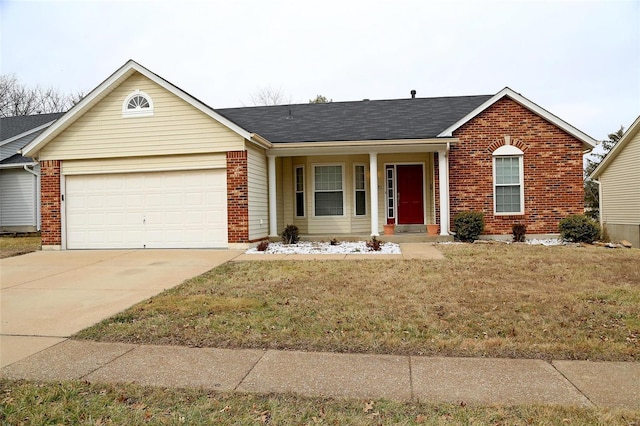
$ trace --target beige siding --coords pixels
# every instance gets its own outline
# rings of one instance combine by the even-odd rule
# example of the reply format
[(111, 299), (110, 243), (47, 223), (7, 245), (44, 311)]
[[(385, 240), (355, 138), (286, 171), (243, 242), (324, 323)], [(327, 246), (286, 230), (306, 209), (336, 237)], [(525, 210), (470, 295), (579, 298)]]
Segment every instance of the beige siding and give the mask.
[(248, 161), (248, 189), (249, 211), (249, 239), (254, 240), (266, 237), (268, 236), (268, 185), (267, 162), (266, 156), (263, 149), (254, 148), (248, 145), (247, 147)]
[(608, 224), (621, 224), (640, 225), (640, 131), (623, 148), (608, 166), (600, 177), (602, 197), (601, 202), (601, 208), (602, 222)]
[[(158, 85), (139, 74), (135, 73), (72, 124), (45, 147), (40, 154), (40, 160), (55, 159), (75, 159), (164, 155), (221, 152), (244, 149), (244, 139), (237, 134)], [(152, 98), (154, 106), (153, 116), (145, 117), (122, 117), (122, 103), (128, 95), (138, 89), (146, 93)]]
[(62, 161), (62, 173), (65, 175), (88, 174), (116, 173), (139, 172), (166, 171), (209, 169), (226, 168), (226, 154), (217, 154), (189, 155), (181, 155), (157, 157), (144, 157), (122, 158), (75, 160)]

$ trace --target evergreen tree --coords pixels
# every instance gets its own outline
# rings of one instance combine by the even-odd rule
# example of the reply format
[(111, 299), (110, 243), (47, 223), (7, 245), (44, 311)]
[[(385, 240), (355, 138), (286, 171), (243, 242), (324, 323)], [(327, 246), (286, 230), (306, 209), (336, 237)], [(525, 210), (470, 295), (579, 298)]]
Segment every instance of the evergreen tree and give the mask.
[(601, 141), (600, 145), (602, 152), (592, 152), (587, 159), (587, 163), (584, 170), (584, 205), (586, 210), (585, 214), (593, 219), (598, 220), (599, 218), (599, 185), (589, 177), (602, 161), (611, 149), (623, 135), (624, 131), (622, 126), (615, 132), (608, 135), (608, 139)]

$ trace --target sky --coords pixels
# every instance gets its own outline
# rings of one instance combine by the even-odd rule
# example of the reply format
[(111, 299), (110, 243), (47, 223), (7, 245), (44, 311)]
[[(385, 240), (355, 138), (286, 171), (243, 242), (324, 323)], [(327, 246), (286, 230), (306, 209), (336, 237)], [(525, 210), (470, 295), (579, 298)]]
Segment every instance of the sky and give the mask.
[(0, 73), (15, 74), (24, 85), (55, 88), (64, 93), (89, 92), (131, 58), (214, 108), (249, 106), (253, 95), (267, 87), (280, 91), (293, 103), (305, 103), (320, 94), (335, 101), (408, 98), (413, 88), (422, 97), (494, 94), (507, 86), (596, 139), (606, 139), (608, 134), (631, 124), (640, 114), (640, 0), (566, 1), (427, 1), (330, 0), (316, 1), (261, 0), (195, 1), (22, 1), (0, 0)]

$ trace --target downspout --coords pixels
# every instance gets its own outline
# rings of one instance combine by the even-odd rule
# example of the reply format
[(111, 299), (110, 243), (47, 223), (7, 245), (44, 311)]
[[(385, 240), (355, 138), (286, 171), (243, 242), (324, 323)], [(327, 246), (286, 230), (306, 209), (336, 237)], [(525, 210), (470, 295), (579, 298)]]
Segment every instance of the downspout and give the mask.
[(38, 221), (38, 212), (40, 207), (38, 200), (38, 173), (31, 169), (29, 169), (29, 166), (25, 164), (23, 167), (24, 171), (28, 172), (34, 176), (34, 183), (33, 187), (34, 191), (34, 213), (35, 217), (33, 217), (33, 222), (37, 230), (39, 230)]

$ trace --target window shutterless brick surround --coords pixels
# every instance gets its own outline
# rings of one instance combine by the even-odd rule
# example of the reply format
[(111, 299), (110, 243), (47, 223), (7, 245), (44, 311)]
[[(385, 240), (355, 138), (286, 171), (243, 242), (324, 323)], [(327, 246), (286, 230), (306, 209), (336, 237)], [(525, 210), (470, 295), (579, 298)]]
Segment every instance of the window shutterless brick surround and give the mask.
[(249, 241), (249, 221), (248, 184), (247, 151), (231, 151), (227, 153), (226, 161), (227, 167), (227, 207), (228, 229), (228, 243), (245, 243)]
[[(450, 208), (452, 223), (456, 214), (471, 210), (484, 212), (485, 221), (485, 234), (510, 234), (513, 223), (522, 223), (526, 225), (528, 234), (558, 233), (558, 225), (560, 220), (570, 214), (582, 214), (583, 207), (582, 145), (580, 141), (508, 98), (503, 98), (453, 133), (461, 142), (453, 144), (449, 154)], [(523, 161), (524, 169), (524, 215), (494, 216), (492, 152), (505, 143), (505, 136), (510, 136), (510, 143), (524, 151)], [(436, 200), (438, 200), (438, 172), (436, 159), (435, 176)]]
[(61, 245), (61, 207), (60, 184), (60, 176), (61, 164), (60, 160), (48, 160), (40, 162), (41, 170), (41, 237), (43, 246), (57, 246)]

